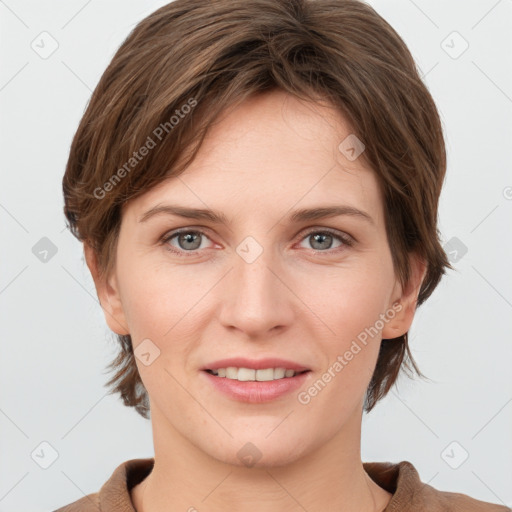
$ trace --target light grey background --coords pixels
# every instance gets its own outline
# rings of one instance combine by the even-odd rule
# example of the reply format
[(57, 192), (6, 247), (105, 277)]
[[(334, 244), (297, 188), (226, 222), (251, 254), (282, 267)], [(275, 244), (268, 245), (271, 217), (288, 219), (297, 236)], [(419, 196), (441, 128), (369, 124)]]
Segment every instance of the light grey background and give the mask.
[[(0, 511), (41, 512), (52, 510), (99, 489), (120, 463), (131, 458), (154, 456), (150, 424), (107, 392), (105, 367), (116, 353), (116, 344), (105, 323), (80, 246), (65, 227), (61, 183), (70, 143), (91, 93), (118, 46), (135, 24), (166, 1), (88, 0), (54, 1), (0, 0), (0, 119), (1, 141), (0, 223), (1, 233), (0, 296), (1, 319), (0, 398)], [(512, 171), (511, 167), (512, 103), (512, 0), (413, 0), (376, 0), (370, 3), (399, 33), (410, 48), (442, 115), (448, 152), (448, 172), (440, 204), (440, 229), (457, 271), (449, 272), (428, 302), (419, 308), (411, 333), (413, 356), (432, 382), (410, 381), (405, 377), (363, 422), (363, 461), (411, 461), (417, 468), (423, 481), (438, 489), (465, 493), (479, 499), (512, 506), (512, 333)], [(37, 244), (43, 236), (51, 240), (58, 252), (45, 255)], [(48, 56), (53, 44), (59, 47)]]

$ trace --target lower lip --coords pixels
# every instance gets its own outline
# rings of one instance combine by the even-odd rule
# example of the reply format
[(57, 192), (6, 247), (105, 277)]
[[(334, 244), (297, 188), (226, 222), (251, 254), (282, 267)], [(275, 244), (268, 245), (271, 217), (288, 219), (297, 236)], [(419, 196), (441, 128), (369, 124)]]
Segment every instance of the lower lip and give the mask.
[(296, 390), (303, 385), (311, 371), (305, 372), (293, 377), (284, 378), (271, 381), (241, 381), (213, 375), (203, 370), (202, 372), (213, 386), (221, 392), (234, 400), (251, 403), (261, 403), (271, 401)]

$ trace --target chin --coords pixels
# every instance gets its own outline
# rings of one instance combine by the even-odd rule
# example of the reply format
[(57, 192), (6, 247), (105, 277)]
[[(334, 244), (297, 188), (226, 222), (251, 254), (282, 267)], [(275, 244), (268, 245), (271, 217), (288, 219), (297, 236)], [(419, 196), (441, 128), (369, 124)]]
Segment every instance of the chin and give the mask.
[(297, 441), (288, 437), (288, 443), (278, 436), (274, 439), (265, 438), (269, 433), (259, 435), (248, 435), (244, 436), (243, 440), (233, 440), (229, 446), (224, 447), (220, 444), (218, 452), (209, 454), (214, 458), (224, 463), (242, 468), (257, 469), (285, 466), (294, 462), (302, 456), (303, 452), (297, 449)]

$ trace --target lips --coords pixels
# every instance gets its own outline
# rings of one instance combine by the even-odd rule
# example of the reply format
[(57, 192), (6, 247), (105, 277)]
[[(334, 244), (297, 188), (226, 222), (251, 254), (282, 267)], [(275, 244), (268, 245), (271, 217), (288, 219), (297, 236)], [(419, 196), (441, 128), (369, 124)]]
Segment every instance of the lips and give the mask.
[(255, 370), (271, 368), (283, 368), (293, 370), (298, 373), (310, 370), (308, 367), (296, 362), (279, 358), (266, 358), (258, 360), (253, 360), (242, 357), (236, 357), (213, 361), (203, 366), (200, 370), (217, 370), (220, 368), (226, 368), (230, 367), (256, 369)]
[[(284, 400), (294, 392), (298, 391), (300, 387), (305, 386), (311, 378), (311, 371), (305, 371), (289, 378), (282, 378), (277, 380), (265, 381), (239, 381), (234, 379), (222, 378), (211, 374), (208, 370), (200, 371), (199, 377), (206, 383), (223, 396), (231, 400), (253, 404), (267, 403), (276, 400), (280, 399)], [(222, 360), (221, 364), (226, 364)]]

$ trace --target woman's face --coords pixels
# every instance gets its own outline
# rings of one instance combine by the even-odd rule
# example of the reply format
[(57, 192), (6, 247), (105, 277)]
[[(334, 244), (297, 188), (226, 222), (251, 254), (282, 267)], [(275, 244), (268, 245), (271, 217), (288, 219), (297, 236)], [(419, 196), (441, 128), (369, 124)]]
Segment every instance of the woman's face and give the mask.
[[(180, 439), (218, 460), (232, 464), (277, 465), (289, 463), (345, 436), (359, 433), (363, 399), (375, 366), (381, 338), (394, 338), (406, 332), (413, 318), (392, 304), (404, 297), (394, 274), (385, 228), (383, 203), (374, 174), (357, 155), (350, 129), (339, 114), (325, 106), (306, 104), (280, 91), (249, 99), (213, 127), (194, 162), (178, 177), (172, 178), (125, 205), (118, 243), (116, 265), (101, 304), (110, 303), (109, 325), (115, 332), (131, 335), (141, 378), (149, 394), (154, 432), (163, 439)], [(217, 369), (215, 362), (229, 358), (246, 358), (248, 367), (267, 358), (280, 358), (290, 363), (263, 363), (263, 368), (296, 365), (309, 371), (299, 376), (257, 384), (210, 375), (205, 369)], [(164, 206), (215, 211), (225, 219), (225, 224), (206, 217), (188, 218), (164, 211)], [(293, 218), (297, 211), (347, 206), (365, 213)], [(257, 372), (241, 371), (241, 378), (256, 378)], [(269, 378), (275, 373), (259, 372), (259, 378)], [(227, 382), (227, 392), (216, 386)]]

